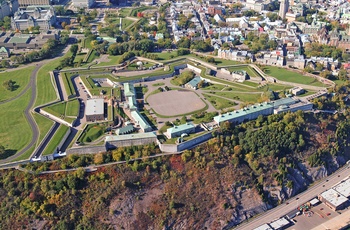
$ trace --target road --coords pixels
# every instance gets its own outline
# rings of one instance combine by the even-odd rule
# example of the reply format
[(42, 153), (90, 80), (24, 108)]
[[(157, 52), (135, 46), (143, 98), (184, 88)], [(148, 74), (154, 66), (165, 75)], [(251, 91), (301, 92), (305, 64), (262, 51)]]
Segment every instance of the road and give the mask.
[[(253, 218), (247, 222), (242, 224), (235, 228), (242, 230), (251, 230), (260, 226), (266, 223), (268, 223), (285, 215), (289, 212), (297, 208), (298, 205), (305, 203), (324, 191), (331, 188), (336, 184), (348, 177), (350, 172), (348, 165), (346, 165), (340, 169), (335, 172), (330, 176), (323, 179), (316, 184), (311, 187), (304, 192), (296, 196), (300, 199), (296, 200), (296, 197), (292, 198), (284, 203), (264, 213), (260, 216)], [(286, 204), (288, 201), (288, 205)]]

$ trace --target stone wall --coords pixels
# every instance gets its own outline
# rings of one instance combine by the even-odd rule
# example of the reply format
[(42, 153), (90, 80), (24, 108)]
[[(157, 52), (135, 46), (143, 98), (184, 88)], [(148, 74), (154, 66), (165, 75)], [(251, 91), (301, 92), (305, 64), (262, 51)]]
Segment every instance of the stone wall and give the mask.
[(107, 151), (105, 146), (80, 146), (82, 147), (78, 147), (67, 149), (66, 151), (67, 155), (72, 154), (92, 154), (96, 153), (105, 152)]
[(192, 139), (182, 143), (178, 144), (179, 145), (173, 144), (162, 144), (158, 142), (160, 148), (162, 152), (167, 152), (171, 153), (172, 152), (174, 153), (183, 151), (187, 149), (189, 149), (210, 139), (212, 138), (212, 133), (210, 132), (208, 133), (207, 133)]

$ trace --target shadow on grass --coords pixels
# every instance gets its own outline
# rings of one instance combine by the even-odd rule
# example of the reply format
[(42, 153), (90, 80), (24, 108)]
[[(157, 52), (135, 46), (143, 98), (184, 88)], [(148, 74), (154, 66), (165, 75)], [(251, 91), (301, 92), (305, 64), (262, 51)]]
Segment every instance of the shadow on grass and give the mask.
[(7, 158), (13, 155), (17, 152), (17, 150), (7, 149), (4, 154), (0, 154), (0, 160), (6, 159)]

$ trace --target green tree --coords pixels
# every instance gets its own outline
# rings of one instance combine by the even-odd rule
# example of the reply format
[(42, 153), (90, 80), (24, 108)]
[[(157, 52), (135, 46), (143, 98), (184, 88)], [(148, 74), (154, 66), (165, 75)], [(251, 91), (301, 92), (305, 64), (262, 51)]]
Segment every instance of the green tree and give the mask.
[(3, 85), (5, 88), (6, 89), (10, 91), (14, 91), (16, 87), (15, 84), (17, 82), (10, 80), (6, 80), (8, 81), (4, 81), (3, 84)]

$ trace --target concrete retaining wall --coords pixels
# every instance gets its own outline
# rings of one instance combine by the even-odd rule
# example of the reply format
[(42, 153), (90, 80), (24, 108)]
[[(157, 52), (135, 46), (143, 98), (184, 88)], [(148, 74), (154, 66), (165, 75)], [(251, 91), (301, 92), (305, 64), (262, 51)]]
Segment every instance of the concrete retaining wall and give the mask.
[(187, 68), (197, 73), (198, 74), (199, 74), (203, 71), (201, 69), (189, 64), (187, 64)]
[(80, 147), (72, 148), (66, 150), (67, 155), (72, 154), (91, 154), (95, 153), (106, 152), (106, 150), (105, 146), (84, 146)]
[(173, 153), (184, 151), (184, 150), (189, 149), (210, 139), (212, 138), (212, 133), (210, 132), (208, 133), (207, 133), (197, 137), (190, 140), (177, 145), (175, 144), (162, 144), (158, 142), (161, 151), (166, 152), (175, 152)]
[(72, 132), (72, 128), (70, 128), (66, 133), (59, 144), (56, 149), (58, 148), (60, 151), (61, 149), (68, 137), (71, 133)]
[(55, 116), (41, 109), (40, 108), (40, 112), (39, 113), (59, 123), (66, 125), (70, 127), (72, 127), (72, 124), (67, 122), (62, 119)]

